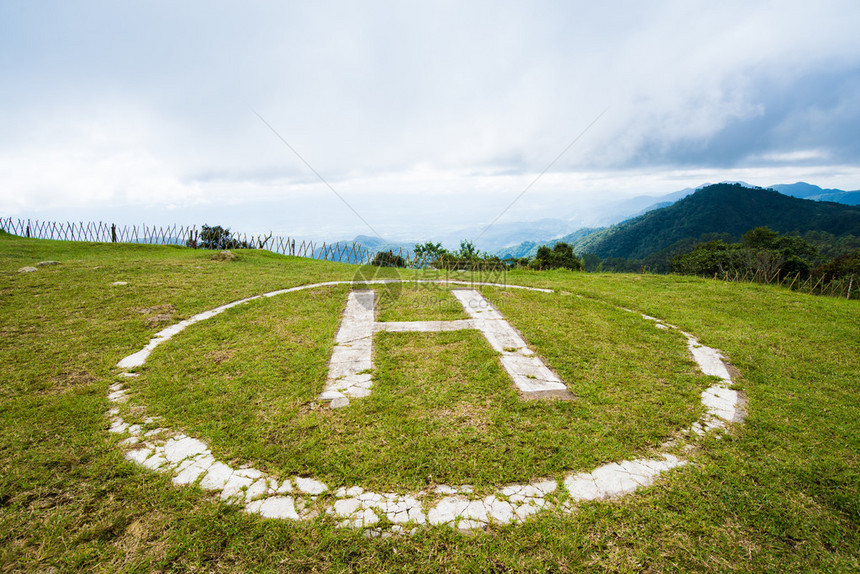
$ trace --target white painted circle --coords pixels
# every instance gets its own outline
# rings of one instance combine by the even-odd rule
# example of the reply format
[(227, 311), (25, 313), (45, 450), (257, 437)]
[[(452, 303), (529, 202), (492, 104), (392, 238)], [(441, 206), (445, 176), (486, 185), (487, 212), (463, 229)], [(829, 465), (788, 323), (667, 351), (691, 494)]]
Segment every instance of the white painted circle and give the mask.
[[(249, 467), (235, 468), (215, 459), (205, 443), (169, 429), (145, 433), (139, 424), (129, 424), (121, 418), (117, 405), (128, 400), (127, 390), (121, 381), (111, 386), (109, 401), (114, 404), (108, 413), (112, 432), (128, 436), (121, 442), (127, 458), (147, 468), (172, 474), (175, 484), (196, 484), (265, 517), (299, 520), (313, 518), (320, 510), (341, 520), (342, 526), (369, 527), (377, 523), (381, 514), (392, 524), (391, 531), (400, 532), (407, 526), (445, 524), (469, 530), (492, 524), (507, 524), (552, 507), (571, 513), (576, 502), (619, 496), (648, 485), (663, 472), (687, 463), (675, 455), (664, 453), (658, 458), (609, 463), (589, 472), (567, 474), (562, 480), (548, 479), (509, 485), (482, 499), (470, 499), (471, 488), (466, 486), (440, 486), (431, 491), (397, 494), (369, 492), (360, 487), (340, 488), (322, 501), (317, 499), (329, 489), (325, 484), (312, 478), (296, 476), (282, 480)], [(701, 435), (710, 430), (725, 428), (727, 423), (740, 419), (740, 396), (730, 388), (731, 377), (719, 351), (700, 345), (692, 335), (680, 331), (687, 337), (689, 350), (704, 374), (719, 376), (722, 382), (707, 388), (700, 396), (708, 414), (686, 431), (693, 435)], [(143, 349), (124, 358), (118, 364), (121, 377), (135, 376), (129, 370), (143, 365), (153, 349), (191, 325), (213, 317), (232, 307), (254, 300), (325, 286), (357, 284), (351, 281), (330, 281), (275, 291), (233, 302), (201, 313), (156, 333)], [(361, 283), (367, 285), (391, 283), (428, 283), (500, 287), (552, 293), (556, 291), (524, 286), (462, 281), (404, 280), (387, 279)], [(641, 315), (661, 329), (676, 328), (652, 317)]]

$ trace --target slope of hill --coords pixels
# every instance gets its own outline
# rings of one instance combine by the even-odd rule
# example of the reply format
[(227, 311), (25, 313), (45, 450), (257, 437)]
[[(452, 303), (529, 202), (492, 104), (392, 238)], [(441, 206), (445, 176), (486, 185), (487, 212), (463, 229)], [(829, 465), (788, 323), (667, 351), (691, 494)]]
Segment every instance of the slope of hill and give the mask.
[(831, 193), (824, 193), (812, 196), (808, 198), (817, 201), (823, 201), (840, 203), (853, 206), (860, 205), (860, 191), (838, 191)]
[(583, 228), (560, 238), (545, 242), (526, 241), (515, 246), (503, 248), (495, 252), (503, 259), (529, 257), (534, 256), (541, 245), (547, 245), (552, 246), (557, 243), (564, 242), (575, 246), (577, 241), (594, 233), (600, 231), (605, 228)]
[(736, 184), (718, 184), (706, 187), (668, 207), (650, 212), (588, 237), (576, 246), (579, 253), (591, 253), (602, 258), (615, 257), (642, 259), (653, 253), (663, 250), (682, 240), (696, 239), (705, 234), (727, 234), (733, 239), (738, 239), (745, 231), (758, 226), (767, 226), (782, 233), (792, 232), (825, 231), (838, 236), (847, 234), (860, 235), (860, 207), (813, 201), (786, 196), (772, 190), (749, 188)]

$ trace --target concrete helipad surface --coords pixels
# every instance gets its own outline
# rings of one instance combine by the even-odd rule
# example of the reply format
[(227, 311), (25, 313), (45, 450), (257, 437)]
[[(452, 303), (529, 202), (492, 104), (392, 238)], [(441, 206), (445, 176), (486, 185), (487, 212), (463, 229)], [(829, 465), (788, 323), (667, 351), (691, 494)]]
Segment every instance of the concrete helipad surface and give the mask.
[[(347, 284), (351, 282), (326, 282), (277, 291), (224, 305), (159, 331), (143, 349), (119, 361), (118, 381), (110, 387), (110, 431), (124, 437), (120, 442), (127, 459), (151, 470), (171, 474), (176, 485), (194, 484), (263, 517), (296, 520), (312, 519), (321, 513), (334, 516), (342, 527), (370, 528), (369, 535), (385, 535), (412, 530), (423, 525), (445, 524), (465, 530), (521, 521), (533, 514), (552, 509), (566, 514), (575, 511), (576, 502), (621, 496), (651, 484), (663, 473), (688, 462), (667, 452), (653, 458), (608, 463), (589, 472), (571, 473), (562, 477), (532, 478), (522, 483), (506, 485), (489, 495), (477, 497), (469, 485), (439, 485), (432, 489), (407, 493), (376, 493), (357, 485), (332, 491), (326, 484), (309, 476), (275, 477), (247, 466), (232, 466), (216, 459), (205, 443), (176, 430), (158, 427), (158, 417), (148, 417), (135, 424), (124, 421), (118, 407), (129, 400), (125, 379), (136, 376), (128, 370), (143, 365), (153, 349), (191, 325), (251, 300), (328, 285)], [(333, 355), (326, 392), (336, 391), (342, 394), (329, 400), (344, 400), (371, 392), (372, 383), (369, 373), (373, 333), (385, 330), (397, 331), (452, 330), (471, 328), (480, 330), (501, 356), (502, 363), (522, 392), (517, 376), (524, 376), (540, 392), (548, 384), (565, 386), (529, 349), (520, 336), (474, 288), (453, 292), (470, 314), (469, 321), (376, 323), (373, 316), (373, 295), (371, 290), (351, 291)], [(728, 423), (742, 421), (741, 397), (728, 387), (732, 384), (730, 371), (719, 351), (699, 344), (695, 337), (685, 332), (690, 353), (704, 373), (718, 377), (720, 381), (702, 392), (701, 399), (708, 413), (685, 432), (689, 437), (724, 428)], [(677, 329), (658, 319), (643, 315), (661, 329)], [(389, 525), (384, 531), (375, 526), (384, 516)], [(505, 285), (510, 288), (551, 292), (551, 290)]]

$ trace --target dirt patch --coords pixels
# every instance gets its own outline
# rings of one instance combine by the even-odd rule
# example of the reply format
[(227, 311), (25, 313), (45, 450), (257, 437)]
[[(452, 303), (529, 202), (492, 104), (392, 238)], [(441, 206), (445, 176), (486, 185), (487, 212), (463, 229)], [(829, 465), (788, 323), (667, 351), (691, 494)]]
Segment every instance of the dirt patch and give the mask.
[(176, 309), (174, 305), (170, 304), (163, 304), (150, 307), (139, 309), (138, 312), (145, 315), (155, 314), (162, 313), (175, 313)]
[(48, 394), (61, 394), (76, 388), (82, 387), (90, 384), (96, 381), (96, 377), (92, 375), (88, 372), (83, 370), (77, 370), (73, 371), (65, 371), (60, 373), (51, 379), (51, 385), (44, 391)]
[(327, 289), (321, 288), (323, 289), (314, 289), (306, 291), (306, 296), (315, 299), (324, 299), (332, 296), (331, 291)]
[(114, 546), (122, 550), (122, 557), (113, 563), (122, 570), (131, 565), (125, 557), (145, 555), (155, 562), (163, 560), (166, 555), (169, 546), (168, 542), (162, 539), (166, 526), (167, 518), (158, 512), (140, 517), (132, 522), (112, 541)]
[(430, 420), (447, 422), (449, 426), (461, 429), (473, 428), (477, 431), (482, 432), (487, 431), (489, 424), (489, 405), (484, 404), (459, 403), (448, 409), (433, 409), (425, 413), (423, 418)]
[(215, 363), (219, 365), (229, 360), (235, 356), (235, 351), (228, 349), (218, 349), (220, 350), (209, 351), (205, 356), (209, 359), (213, 360)]
[(155, 306), (139, 309), (138, 312), (148, 316), (144, 319), (145, 325), (149, 328), (153, 328), (173, 321), (176, 313), (176, 309), (174, 305), (170, 304), (163, 304)]
[[(290, 419), (290, 425), (304, 433), (308, 433), (318, 428), (323, 429), (335, 436), (352, 431), (344, 427), (347, 423), (342, 416), (330, 408), (330, 404), (326, 401), (313, 400), (299, 405), (295, 414)], [(265, 437), (272, 443), (282, 443), (283, 439), (278, 430), (274, 430)]]
[(741, 371), (734, 365), (724, 360), (723, 362), (729, 374), (732, 381), (736, 383), (740, 381), (742, 377)]
[(217, 261), (233, 261), (237, 259), (237, 256), (228, 250), (224, 250), (212, 255), (211, 259)]
[(67, 492), (43, 492), (33, 491), (24, 495), (27, 501), (27, 507), (31, 510), (44, 510), (53, 509), (71, 502), (75, 498)]
[(149, 328), (153, 328), (172, 321), (172, 315), (168, 314), (158, 314), (145, 318), (145, 325)]

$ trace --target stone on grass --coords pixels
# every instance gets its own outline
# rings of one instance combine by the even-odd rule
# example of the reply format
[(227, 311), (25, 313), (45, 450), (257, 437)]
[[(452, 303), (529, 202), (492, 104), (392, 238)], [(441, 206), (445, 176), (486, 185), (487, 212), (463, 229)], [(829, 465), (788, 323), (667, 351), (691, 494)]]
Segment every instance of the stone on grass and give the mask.
[(360, 501), (354, 498), (337, 500), (334, 505), (333, 508), (334, 513), (343, 517), (349, 517), (358, 511), (361, 505)]
[(109, 430), (110, 432), (115, 433), (124, 433), (129, 428), (129, 424), (124, 422), (121, 418), (117, 420), (113, 421)]
[(500, 524), (507, 524), (513, 521), (514, 517), (514, 509), (512, 505), (507, 502), (497, 499), (491, 495), (485, 502), (485, 506), (487, 507), (489, 517), (496, 522)]
[(449, 496), (444, 498), (437, 503), (437, 505), (428, 512), (427, 517), (428, 521), (433, 525), (452, 523), (464, 512), (469, 505), (469, 501), (460, 497)]
[(19, 268), (18, 271), (20, 273), (30, 273), (38, 271), (39, 270), (35, 267), (29, 266), (24, 266), (26, 267)]
[[(273, 496), (260, 501), (255, 501), (256, 511), (265, 518), (298, 520), (300, 518), (296, 510), (293, 498), (288, 496)], [(247, 510), (251, 511), (250, 504)]]
[(215, 462), (209, 469), (206, 474), (201, 480), (200, 487), (207, 490), (222, 490), (232, 475), (233, 473), (233, 469), (227, 465), (221, 462)]
[(579, 473), (579, 474), (569, 477), (563, 482), (569, 493), (574, 500), (593, 500), (599, 498), (601, 494), (597, 486), (591, 473)]
[(515, 515), (519, 520), (523, 520), (529, 516), (536, 513), (540, 510), (540, 507), (527, 504), (523, 504), (515, 509)]
[(184, 435), (179, 435), (178, 437), (169, 439), (164, 446), (165, 457), (172, 463), (178, 463), (188, 458), (209, 454), (209, 451), (205, 444), (198, 440)]
[(141, 465), (145, 462), (146, 459), (150, 457), (153, 453), (152, 449), (148, 448), (140, 448), (134, 450), (128, 451), (125, 455), (127, 459)]
[(202, 475), (207, 472), (212, 465), (216, 462), (211, 455), (205, 455), (193, 460), (191, 464), (178, 473), (173, 479), (173, 483), (178, 485), (185, 484), (192, 484)]
[(295, 477), (294, 481), (297, 488), (302, 492), (313, 495), (318, 495), (328, 490), (328, 487), (322, 482), (309, 478)]
[(240, 475), (234, 472), (227, 481), (222, 490), (220, 496), (221, 499), (226, 500), (233, 498), (244, 502), (245, 496), (243, 489), (251, 485), (254, 479)]
[(350, 404), (349, 399), (345, 397), (339, 397), (332, 400), (330, 404), (330, 408), (335, 409), (346, 407)]
[(156, 470), (163, 466), (167, 464), (167, 460), (163, 456), (162, 454), (156, 452), (140, 464), (145, 467), (151, 470)]
[(269, 489), (268, 479), (259, 479), (247, 487), (245, 494), (246, 500), (252, 500), (261, 497), (266, 494)]
[(236, 259), (236, 255), (229, 250), (223, 250), (218, 253), (213, 255), (211, 259), (218, 261), (232, 261)]

